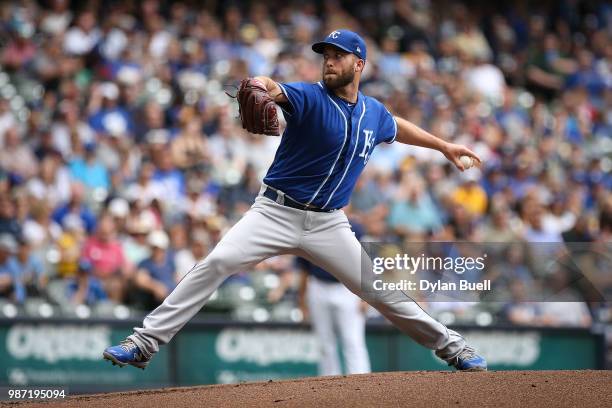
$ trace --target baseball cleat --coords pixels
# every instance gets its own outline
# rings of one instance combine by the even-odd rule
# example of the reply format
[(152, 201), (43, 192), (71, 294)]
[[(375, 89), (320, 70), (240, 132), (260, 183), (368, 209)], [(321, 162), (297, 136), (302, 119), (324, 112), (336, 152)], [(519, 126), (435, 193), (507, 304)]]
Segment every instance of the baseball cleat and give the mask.
[(448, 362), (449, 366), (453, 366), (459, 371), (487, 371), (487, 363), (485, 359), (477, 354), (474, 348), (466, 345), (464, 349)]
[(103, 358), (112, 362), (113, 366), (118, 365), (122, 368), (123, 366), (131, 365), (138, 368), (145, 369), (149, 362), (149, 359), (146, 359), (138, 347), (133, 341), (127, 339), (122, 341), (119, 345), (106, 348), (103, 353)]

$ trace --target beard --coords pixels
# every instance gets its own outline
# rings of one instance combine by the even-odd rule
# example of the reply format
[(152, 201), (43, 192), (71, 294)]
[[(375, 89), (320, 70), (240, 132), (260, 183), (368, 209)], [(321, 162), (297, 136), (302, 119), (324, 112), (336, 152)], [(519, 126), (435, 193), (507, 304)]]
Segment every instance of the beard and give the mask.
[(323, 73), (323, 80), (325, 84), (328, 88), (332, 90), (336, 89), (341, 88), (353, 82), (356, 73), (352, 70), (348, 70), (347, 72), (341, 73), (335, 72), (336, 76), (328, 77)]

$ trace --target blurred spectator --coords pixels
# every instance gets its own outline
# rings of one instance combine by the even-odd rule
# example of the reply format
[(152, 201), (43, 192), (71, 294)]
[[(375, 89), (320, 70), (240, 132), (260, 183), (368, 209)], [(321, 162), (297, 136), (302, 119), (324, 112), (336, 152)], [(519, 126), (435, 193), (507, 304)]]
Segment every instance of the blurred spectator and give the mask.
[(490, 60), (492, 56), (492, 52), (488, 43), (483, 33), (474, 22), (474, 17), (470, 14), (465, 5), (457, 3), (455, 12), (457, 24), (456, 29), (455, 36), (453, 41), (458, 51), (470, 58), (482, 60)]
[(150, 100), (141, 108), (138, 114), (135, 118), (135, 139), (138, 143), (142, 143), (157, 131), (164, 132), (163, 128), (165, 123), (164, 109), (154, 100)]
[(551, 274), (549, 280), (549, 289), (545, 295), (527, 291), (528, 283), (520, 279), (513, 281), (510, 286), (513, 302), (508, 304), (505, 308), (506, 315), (511, 323), (523, 325), (556, 326), (589, 327), (592, 320), (587, 304), (578, 300), (579, 296), (571, 289), (565, 272), (559, 270)]
[(28, 144), (22, 142), (19, 129), (15, 126), (7, 129), (4, 135), (4, 141), (0, 155), (0, 166), (15, 177), (20, 182), (28, 179), (37, 173), (38, 164), (31, 148)]
[(595, 58), (592, 52), (587, 49), (582, 49), (577, 52), (577, 59), (578, 67), (576, 71), (568, 76), (566, 83), (567, 88), (580, 87), (584, 87), (587, 91), (589, 95), (595, 98), (601, 97), (606, 87), (605, 79), (601, 72), (596, 69)]
[(130, 212), (129, 202), (123, 198), (119, 197), (116, 197), (109, 202), (107, 208), (109, 216), (110, 214), (113, 218), (120, 238), (122, 238), (122, 234), (126, 233), (127, 221), (128, 216)]
[(84, 146), (84, 157), (80, 157), (76, 156), (70, 161), (69, 166), (72, 179), (81, 183), (90, 191), (99, 188), (108, 191), (110, 184), (108, 171), (106, 167), (96, 159), (96, 145), (93, 143), (89, 143)]
[(181, 212), (190, 218), (193, 219), (205, 217), (213, 215), (217, 212), (216, 203), (213, 196), (205, 193), (205, 186), (203, 180), (194, 176), (192, 176), (187, 182), (187, 195), (180, 201)]
[[(553, 91), (560, 90), (563, 85), (565, 76), (574, 73), (576, 69), (575, 61), (570, 58), (560, 49), (559, 39), (554, 33), (547, 33), (538, 41), (533, 41), (532, 45), (528, 58), (527, 78), (534, 87), (534, 90), (543, 92), (547, 96), (551, 96)], [(531, 29), (537, 31), (541, 30), (541, 22), (539, 17), (534, 17), (533, 25), (537, 26)]]
[(197, 230), (192, 233), (189, 247), (182, 249), (176, 253), (174, 261), (176, 266), (177, 280), (178, 281), (194, 267), (199, 261), (203, 260), (208, 253), (209, 252), (210, 244), (208, 236), (204, 230)]
[(31, 38), (34, 33), (35, 29), (32, 23), (20, 18), (15, 12), (11, 22), (11, 29), (12, 35), (2, 52), (2, 64), (11, 70), (17, 71), (25, 67), (33, 59), (36, 52), (36, 47)]
[(527, 200), (525, 204), (523, 212), (526, 225), (526, 228), (524, 233), (524, 237), (528, 242), (553, 243), (562, 242), (561, 236), (557, 228), (550, 229), (546, 229), (543, 223), (543, 217), (545, 213), (543, 206), (534, 200)]
[(67, 297), (75, 304), (79, 304), (94, 305), (99, 302), (107, 299), (107, 296), (100, 280), (92, 276), (92, 267), (91, 263), (85, 260), (81, 260), (78, 264), (77, 272), (75, 277), (69, 280), (66, 288), (67, 292)]
[(416, 67), (407, 59), (402, 57), (399, 51), (399, 44), (398, 40), (390, 36), (388, 36), (382, 39), (381, 54), (378, 61), (378, 67), (382, 75), (388, 77), (395, 77), (405, 81), (406, 79), (415, 75)]
[(243, 172), (246, 165), (246, 151), (249, 146), (242, 133), (226, 115), (220, 115), (218, 130), (209, 136), (209, 147), (212, 163), (215, 170), (218, 173), (217, 178), (225, 184), (229, 174), (234, 175), (234, 174)]
[(505, 79), (501, 70), (495, 65), (488, 63), (481, 59), (475, 61), (465, 60), (466, 68), (463, 74), (463, 78), (470, 89), (479, 94), (496, 102), (501, 101), (503, 97), (505, 89)]
[(127, 186), (124, 194), (129, 200), (138, 201), (141, 205), (148, 206), (154, 199), (163, 199), (163, 194), (162, 187), (159, 183), (153, 182), (152, 178), (155, 170), (155, 165), (148, 161), (143, 161), (139, 170), (137, 179), (132, 183)]
[(572, 228), (576, 221), (576, 214), (575, 214), (567, 208), (567, 198), (562, 196), (552, 197), (552, 202), (550, 205), (550, 211), (549, 211), (542, 215), (542, 229), (550, 231), (556, 231), (560, 233), (566, 232)]
[(175, 253), (183, 249), (187, 248), (189, 243), (188, 240), (190, 234), (191, 236), (192, 231), (187, 229), (186, 225), (179, 221), (180, 222), (175, 222), (170, 225), (165, 227), (164, 230), (167, 231), (170, 241), (169, 248)]
[(10, 100), (4, 97), (0, 96), (0, 147), (4, 148), (5, 144), (4, 138), (8, 129), (14, 128), (18, 124), (16, 116), (10, 107)]
[(133, 130), (133, 125), (131, 117), (128, 111), (118, 104), (119, 92), (119, 87), (113, 82), (105, 82), (93, 88), (93, 94), (88, 109), (90, 113), (89, 124), (94, 131), (102, 135), (115, 136), (123, 136), (127, 132)]
[(40, 25), (41, 30), (46, 33), (52, 35), (63, 33), (68, 27), (72, 18), (72, 13), (69, 8), (69, 0), (51, 0), (49, 3), (50, 9), (44, 11)]
[(504, 306), (505, 315), (508, 321), (514, 324), (521, 325), (542, 325), (541, 316), (542, 312), (541, 307), (541, 303), (533, 302), (533, 293), (529, 295), (527, 283), (521, 280), (515, 280), (509, 285), (512, 301), (508, 303)]
[[(53, 245), (60, 236), (62, 232), (61, 225), (56, 222), (52, 217), (51, 208), (44, 200), (33, 205), (30, 210), (30, 216), (23, 224), (23, 238), (31, 245), (33, 250), (38, 251), (42, 251)], [(70, 217), (64, 217), (62, 221), (69, 222)]]
[[(256, 172), (255, 168), (251, 165), (247, 165), (244, 170), (242, 178), (239, 183), (226, 186), (220, 191), (217, 198), (220, 206), (225, 208), (226, 213), (243, 213), (251, 206), (261, 187), (261, 182)], [(209, 201), (205, 208), (210, 210), (214, 197), (211, 193), (207, 197)], [(208, 185), (215, 190), (216, 183), (212, 180)], [(202, 210), (198, 213), (204, 213)]]
[(63, 278), (70, 278), (76, 276), (78, 269), (78, 264), (81, 254), (82, 248), (85, 242), (86, 234), (84, 226), (80, 218), (74, 217), (69, 217), (64, 224), (64, 229), (57, 241), (57, 245), (59, 252), (59, 260), (56, 266), (56, 271), (57, 275)]
[(0, 197), (7, 196), (9, 191), (9, 181), (7, 173), (1, 168), (0, 169)]
[(492, 210), (491, 219), (483, 226), (482, 235), (482, 240), (485, 242), (516, 242), (521, 238), (514, 223), (511, 219), (512, 215), (510, 209), (503, 207), (497, 207)]
[(16, 213), (15, 206), (13, 202), (8, 194), (0, 194), (0, 233), (7, 233), (12, 235), (15, 237), (20, 237), (22, 233), (22, 225), (20, 225), (16, 218)]
[(156, 146), (157, 150), (154, 153), (153, 159), (156, 166), (156, 169), (152, 177), (153, 183), (158, 186), (164, 205), (164, 210), (171, 214), (177, 212), (179, 207), (181, 199), (185, 191), (185, 176), (179, 169), (174, 166), (171, 155), (166, 150), (167, 144)]
[(386, 220), (389, 210), (379, 185), (376, 180), (372, 180), (371, 175), (367, 173), (361, 176), (357, 181), (350, 202), (349, 206), (346, 210), (347, 213), (355, 223), (363, 226), (366, 230), (366, 234), (377, 237), (384, 235), (386, 227)]
[[(156, 222), (154, 216), (149, 210), (133, 209), (126, 222), (126, 232), (129, 234), (123, 238), (122, 244), (126, 257), (130, 263), (136, 265), (146, 258), (150, 256), (150, 250), (146, 240), (148, 234), (156, 228)], [(136, 202), (131, 205), (136, 208)]]
[(85, 10), (77, 16), (75, 25), (67, 31), (64, 37), (64, 51), (69, 54), (81, 56), (90, 52), (98, 42), (100, 38), (100, 34), (99, 30), (96, 26), (96, 15), (90, 10)]
[[(495, 271), (487, 271), (487, 275), (484, 279), (491, 279), (493, 288), (503, 291), (511, 287), (517, 282), (521, 282), (528, 286), (533, 285), (533, 275), (527, 266), (525, 250), (522, 243), (512, 242), (508, 245), (500, 248), (501, 252), (498, 256), (502, 261), (497, 264)], [(518, 287), (514, 289), (519, 292), (522, 288)], [(517, 292), (516, 296), (520, 295)]]
[(204, 138), (201, 132), (202, 125), (193, 108), (183, 108), (179, 114), (179, 124), (181, 129), (177, 137), (172, 141), (171, 148), (171, 152), (174, 163), (178, 168), (185, 170), (193, 169), (204, 165), (207, 161), (208, 154)]
[(411, 232), (420, 233), (437, 229), (441, 227), (441, 221), (436, 208), (431, 198), (425, 189), (424, 181), (418, 175), (409, 173), (404, 173), (397, 195), (390, 205), (389, 224), (398, 234), (405, 235)]
[(152, 306), (160, 304), (172, 289), (176, 286), (177, 278), (177, 273), (174, 258), (174, 254), (168, 251), (170, 241), (166, 233), (160, 229), (150, 232), (147, 238), (147, 242), (150, 247), (151, 253), (150, 257), (140, 262), (135, 277), (135, 281), (136, 287), (140, 289), (145, 293), (144, 308), (148, 310)]
[(463, 182), (458, 188), (453, 191), (452, 196), (454, 201), (465, 208), (474, 215), (480, 216), (484, 214), (487, 209), (488, 199), (485, 191), (477, 182), (477, 177), (473, 171), (469, 171), (460, 177)]
[(25, 290), (20, 280), (20, 271), (14, 256), (17, 251), (17, 242), (14, 237), (9, 234), (4, 233), (0, 235), (0, 296), (8, 298), (15, 302), (21, 303), (25, 297)]
[(29, 244), (24, 240), (20, 240), (16, 254), (14, 258), (17, 270), (19, 270), (19, 275), (20, 285), (25, 289), (24, 298), (19, 300), (24, 301), (26, 296), (40, 297), (44, 297), (45, 289), (49, 279), (49, 275), (45, 270), (42, 260), (34, 253), (32, 253)]
[(130, 272), (130, 266), (126, 260), (122, 246), (115, 236), (115, 226), (113, 218), (109, 215), (105, 215), (99, 220), (96, 231), (96, 234), (88, 239), (85, 243), (83, 250), (83, 258), (92, 264), (92, 270), (91, 274), (102, 282), (105, 291), (110, 299), (117, 302), (122, 302), (126, 287), (125, 285)]
[(31, 178), (27, 184), (28, 193), (37, 200), (46, 202), (52, 209), (63, 203), (67, 202), (70, 198), (70, 178), (68, 172), (56, 157), (49, 155), (41, 160), (38, 177)]
[(52, 142), (52, 146), (60, 152), (64, 158), (69, 158), (74, 151), (75, 147), (83, 145), (86, 146), (95, 142), (95, 135), (92, 129), (86, 122), (82, 120), (78, 105), (70, 101), (62, 101), (59, 106), (57, 117), (51, 124), (50, 135)]
[(84, 187), (81, 183), (73, 182), (71, 185), (71, 191), (70, 200), (66, 203), (58, 207), (53, 214), (53, 220), (62, 225), (67, 217), (77, 217), (82, 221), (88, 234), (90, 234), (95, 230), (96, 218), (84, 201), (85, 192)]
[(583, 215), (578, 217), (572, 228), (562, 233), (562, 235), (564, 242), (591, 242), (593, 239), (593, 230), (592, 225), (589, 225), (589, 221), (591, 221), (588, 217)]

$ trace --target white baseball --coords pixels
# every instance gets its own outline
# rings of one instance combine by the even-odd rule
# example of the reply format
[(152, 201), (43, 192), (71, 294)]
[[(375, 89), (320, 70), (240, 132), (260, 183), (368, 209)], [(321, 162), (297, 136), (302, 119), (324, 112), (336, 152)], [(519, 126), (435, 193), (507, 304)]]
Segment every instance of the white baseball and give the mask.
[(468, 169), (472, 167), (474, 163), (473, 159), (470, 157), (465, 155), (460, 157), (460, 161), (464, 167), (464, 169)]

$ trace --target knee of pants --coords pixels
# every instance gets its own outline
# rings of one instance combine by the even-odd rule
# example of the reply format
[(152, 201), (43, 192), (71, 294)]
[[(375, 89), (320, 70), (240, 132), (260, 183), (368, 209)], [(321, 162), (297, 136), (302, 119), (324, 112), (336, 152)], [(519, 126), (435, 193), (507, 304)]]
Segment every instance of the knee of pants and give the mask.
[(236, 272), (239, 267), (241, 255), (239, 250), (229, 245), (222, 245), (216, 247), (204, 260), (202, 265), (203, 269), (213, 274), (223, 276), (228, 276)]

